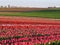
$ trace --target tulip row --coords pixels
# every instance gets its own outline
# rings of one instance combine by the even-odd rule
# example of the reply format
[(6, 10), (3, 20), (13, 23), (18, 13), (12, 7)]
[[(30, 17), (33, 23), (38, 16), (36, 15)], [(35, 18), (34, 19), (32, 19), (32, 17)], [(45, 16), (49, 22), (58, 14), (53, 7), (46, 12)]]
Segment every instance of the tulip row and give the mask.
[[(44, 42), (44, 45), (48, 42), (52, 42), (57, 40), (60, 41), (60, 25), (51, 25), (50, 23), (50, 25), (36, 24), (0, 24), (0, 41), (1, 45), (5, 45), (3, 44), (8, 45), (6, 44), (15, 45), (35, 45), (33, 44), (37, 45), (41, 44), (42, 45)], [(18, 39), (17, 40), (17, 38), (18, 38)], [(14, 40), (16, 41), (13, 41)], [(58, 44), (59, 44), (59, 43), (58, 42)]]
[[(11, 45), (37, 45), (39, 44), (44, 45), (48, 45), (46, 44), (51, 45), (52, 45), (53, 42), (55, 44), (53, 45), (57, 45), (60, 44), (60, 41), (56, 40), (56, 37), (54, 41), (53, 39), (54, 37), (49, 38), (51, 37), (44, 35), (40, 35), (42, 36), (38, 36), (26, 37), (21, 37), (19, 36), (6, 38), (4, 40), (0, 40), (0, 45), (8, 45), (6, 44)], [(55, 42), (56, 41), (58, 42)]]

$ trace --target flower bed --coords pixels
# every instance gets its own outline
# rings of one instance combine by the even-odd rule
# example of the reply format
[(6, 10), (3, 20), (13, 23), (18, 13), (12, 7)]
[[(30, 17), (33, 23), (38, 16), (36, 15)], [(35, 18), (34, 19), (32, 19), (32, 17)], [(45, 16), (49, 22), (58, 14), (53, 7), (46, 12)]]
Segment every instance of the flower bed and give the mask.
[(51, 45), (55, 45), (55, 41), (57, 41), (56, 45), (59, 45), (60, 43), (60, 25), (54, 25), (48, 24), (50, 25), (46, 24), (0, 24), (0, 44), (2, 45), (6, 44), (5, 45), (9, 44), (12, 45), (47, 45), (47, 44)]

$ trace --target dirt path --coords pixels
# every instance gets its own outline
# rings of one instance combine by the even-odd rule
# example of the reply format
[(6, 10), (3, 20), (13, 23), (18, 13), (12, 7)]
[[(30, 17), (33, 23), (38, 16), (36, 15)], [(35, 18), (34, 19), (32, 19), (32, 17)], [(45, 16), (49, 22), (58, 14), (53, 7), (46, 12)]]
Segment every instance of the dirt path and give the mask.
[(60, 19), (50, 19), (44, 18), (40, 18), (28, 17), (17, 17), (5, 16), (0, 16), (0, 22), (16, 22), (14, 23), (18, 22), (21, 23), (19, 22), (26, 23), (48, 23), (49, 24), (50, 23), (55, 24), (59, 24), (60, 26)]

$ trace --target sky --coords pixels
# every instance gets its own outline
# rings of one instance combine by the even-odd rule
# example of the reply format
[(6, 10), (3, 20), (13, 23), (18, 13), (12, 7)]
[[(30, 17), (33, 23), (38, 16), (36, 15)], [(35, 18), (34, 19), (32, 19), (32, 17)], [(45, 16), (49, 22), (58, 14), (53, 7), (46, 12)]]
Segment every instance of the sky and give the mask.
[(6, 6), (10, 4), (11, 6), (15, 6), (26, 7), (54, 7), (55, 6), (60, 7), (60, 0), (0, 0), (0, 7), (1, 5)]

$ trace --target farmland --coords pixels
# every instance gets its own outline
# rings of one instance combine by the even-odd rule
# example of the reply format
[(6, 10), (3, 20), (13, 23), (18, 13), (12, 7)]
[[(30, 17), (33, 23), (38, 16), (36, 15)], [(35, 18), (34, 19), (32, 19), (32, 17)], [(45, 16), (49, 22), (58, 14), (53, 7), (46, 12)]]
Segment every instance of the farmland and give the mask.
[[(52, 44), (56, 45), (55, 44), (59, 45), (60, 43), (60, 20), (54, 20), (48, 19), (38, 18), (24, 17), (15, 17), (5, 16), (1, 16), (0, 19), (0, 44), (2, 45), (6, 44), (5, 45), (9, 44), (7, 45), (11, 44), (9, 45), (48, 45), (46, 44), (50, 45), (54, 45)], [(49, 43), (50, 43), (51, 44), (49, 44)]]
[(15, 16), (28, 17), (33, 17), (46, 18), (51, 18), (60, 19), (60, 10), (40, 10), (36, 11), (30, 11), (18, 12), (0, 12), (0, 16)]
[(60, 10), (54, 10), (56, 9), (52, 10), (51, 9), (49, 10), (45, 10), (47, 9), (41, 10), (42, 9), (38, 10), (40, 9), (36, 10), (34, 9), (33, 11), (29, 10), (31, 11), (22, 11), (24, 12), (20, 11), (14, 12), (13, 10), (12, 13), (9, 9), (9, 11), (2, 11), (0, 10), (1, 11), (0, 14), (0, 45), (60, 45)]
[(54, 18), (59, 19), (60, 17), (60, 8), (0, 8), (0, 16), (14, 16), (27, 17), (33, 17), (46, 18)]

